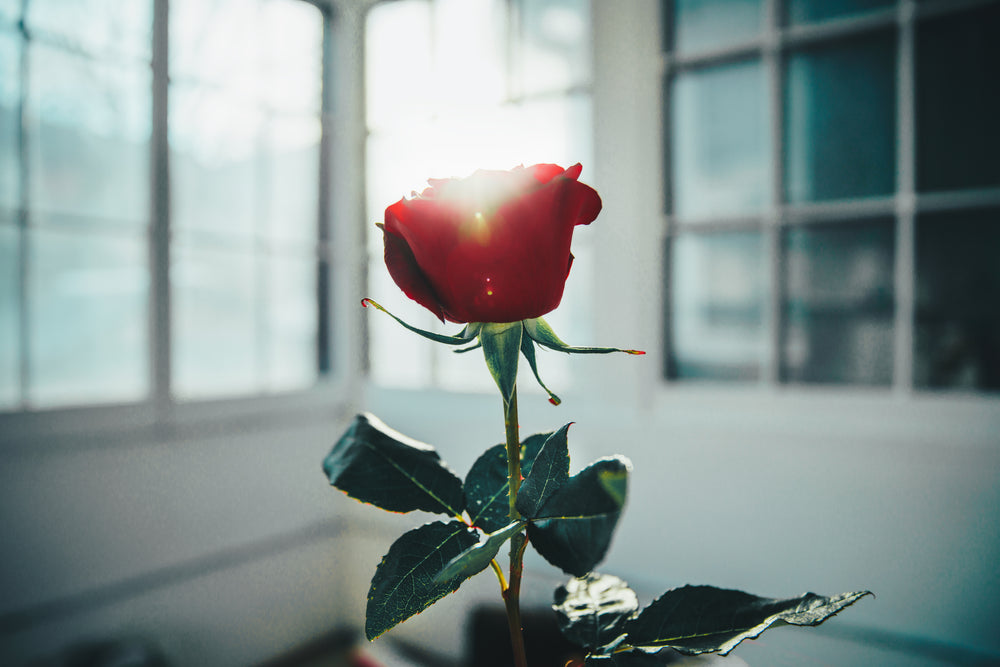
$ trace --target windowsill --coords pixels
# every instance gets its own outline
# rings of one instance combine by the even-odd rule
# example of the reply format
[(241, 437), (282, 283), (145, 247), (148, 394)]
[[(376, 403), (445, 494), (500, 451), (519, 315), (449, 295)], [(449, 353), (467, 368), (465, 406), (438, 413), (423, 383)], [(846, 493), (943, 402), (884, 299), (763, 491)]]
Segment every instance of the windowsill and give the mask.
[(72, 407), (20, 412), (0, 413), (0, 452), (9, 453), (18, 451), (33, 452), (154, 443), (281, 428), (341, 419), (351, 411), (352, 391), (345, 380), (331, 380), (310, 389), (279, 394), (174, 403), (160, 407), (149, 401), (133, 404)]

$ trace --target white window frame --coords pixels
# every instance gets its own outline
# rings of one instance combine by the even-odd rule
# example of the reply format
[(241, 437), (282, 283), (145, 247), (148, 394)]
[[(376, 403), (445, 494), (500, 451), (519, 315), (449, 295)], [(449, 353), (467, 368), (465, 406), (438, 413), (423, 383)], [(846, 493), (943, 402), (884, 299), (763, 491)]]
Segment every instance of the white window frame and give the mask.
[[(362, 292), (364, 261), (361, 221), (363, 217), (363, 177), (352, 166), (364, 159), (357, 133), (362, 121), (360, 91), (362, 81), (355, 50), (360, 42), (358, 7), (333, 0), (298, 0), (316, 6), (324, 15), (321, 163), (318, 209), (320, 232), (317, 251), (327, 266), (325, 306), (319, 310), (329, 334), (328, 348), (329, 368), (312, 387), (296, 391), (178, 402), (171, 394), (170, 221), (167, 103), (168, 0), (152, 0), (152, 125), (149, 154), (150, 201), (148, 235), (149, 298), (149, 396), (135, 402), (32, 409), (21, 407), (0, 413), (0, 451), (43, 445), (70, 447), (81, 441), (105, 444), (242, 429), (328, 419), (349, 412), (357, 400), (362, 364), (358, 351), (362, 346), (361, 308), (354, 296)], [(23, 305), (26, 296), (23, 271), (19, 295)], [(19, 226), (24, 227), (24, 212)]]

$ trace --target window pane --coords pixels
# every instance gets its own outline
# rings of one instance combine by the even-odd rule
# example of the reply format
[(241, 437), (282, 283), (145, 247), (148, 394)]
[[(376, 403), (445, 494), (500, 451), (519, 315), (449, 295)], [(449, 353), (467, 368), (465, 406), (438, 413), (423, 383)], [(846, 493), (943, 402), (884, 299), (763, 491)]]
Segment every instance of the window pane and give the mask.
[(762, 236), (758, 233), (740, 232), (702, 235), (687, 234), (677, 237), (672, 243), (671, 280), (671, 312), (670, 325), (673, 348), (669, 354), (671, 376), (679, 378), (707, 378), (752, 380), (758, 378), (765, 347), (763, 323), (766, 295)]
[(674, 213), (684, 219), (757, 213), (769, 203), (771, 184), (769, 122), (765, 74), (759, 60), (682, 73), (672, 81), (672, 112), (671, 134)]
[[(434, 95), (426, 79), (426, 73), (432, 72), (431, 29), (431, 4), (425, 0), (400, 0), (390, 3), (380, 3), (371, 9), (366, 19), (365, 70), (366, 111), (369, 126), (374, 128), (395, 122), (430, 116), (434, 101)], [(425, 73), (416, 77), (415, 72)]]
[(0, 26), (0, 209), (17, 207), (20, 202), (19, 134), (20, 74), (20, 56), (21, 40), (19, 35)]
[(586, 84), (589, 80), (590, 42), (590, 0), (520, 0), (519, 6), (523, 35), (523, 41), (521, 53), (520, 76), (523, 92), (527, 94), (557, 90), (564, 90), (576, 85)]
[(171, 279), (173, 291), (173, 367), (174, 395), (180, 399), (188, 399), (253, 393), (260, 388), (257, 341), (258, 319), (261, 315), (253, 254), (248, 250), (213, 251), (181, 246), (174, 249)]
[(259, 67), (255, 73), (261, 101), (271, 108), (280, 110), (318, 112), (321, 106), (323, 26), (322, 16), (317, 8), (303, 1), (268, 0), (261, 7), (259, 30), (255, 33), (259, 44)]
[(788, 22), (794, 24), (813, 22), (853, 15), (894, 6), (896, 0), (789, 0), (786, 7)]
[(994, 3), (973, 11), (963, 12), (941, 19), (925, 20), (917, 24), (916, 100), (917, 122), (917, 169), (918, 189), (923, 191), (996, 186), (1000, 185), (1000, 129), (997, 124), (1000, 113), (1000, 40), (1000, 6)]
[(782, 362), (783, 380), (795, 382), (823, 382), (886, 385), (891, 382), (893, 362), (894, 274), (894, 224), (891, 219), (871, 222), (818, 225), (789, 229), (784, 236), (785, 265), (783, 311), (785, 325)]
[(274, 256), (266, 259), (267, 283), (267, 307), (263, 333), (265, 376), (264, 380), (267, 391), (278, 391), (305, 388), (312, 385), (317, 377), (317, 345), (318, 315), (316, 291), (317, 277), (317, 262), (311, 257), (298, 258)]
[(267, 174), (267, 183), (261, 187), (266, 192), (269, 203), (265, 231), (270, 238), (314, 242), (318, 236), (319, 177), (321, 124), (317, 116), (282, 116), (273, 118), (266, 124), (264, 151), (261, 159)]
[(675, 0), (673, 17), (674, 23), (674, 49), (681, 52), (695, 51), (728, 46), (759, 37), (762, 27), (763, 13), (761, 0)]
[(12, 26), (18, 21), (21, 15), (21, 0), (0, 0), (0, 24), (6, 23)]
[(18, 405), (20, 398), (20, 313), (19, 308), (20, 254), (18, 229), (8, 220), (0, 219), (0, 411)]
[(787, 201), (800, 202), (892, 194), (895, 187), (895, 158), (896, 136), (895, 111), (895, 37), (888, 33), (878, 33), (795, 52), (788, 61), (785, 103), (786, 117), (785, 128), (787, 157), (785, 167)]
[(257, 89), (254, 73), (258, 50), (259, 3), (245, 0), (171, 0), (169, 27), (170, 38), (169, 65), (172, 81), (192, 79), (219, 84), (244, 93), (248, 97), (253, 97)]
[(71, 50), (97, 55), (123, 55), (150, 58), (151, 44), (152, 0), (55, 0), (32, 0), (27, 3), (27, 26), (33, 38), (55, 43)]
[(30, 47), (29, 104), (28, 130), (31, 149), (31, 187), (32, 203), (37, 212), (106, 219), (144, 225), (148, 219), (149, 201), (150, 73), (148, 67), (113, 64), (87, 59), (36, 43)]
[(62, 232), (37, 229), (29, 232), (28, 287), (30, 347), (28, 399), (34, 407), (133, 401), (146, 397), (149, 385), (148, 360), (148, 277), (146, 244), (137, 238), (104, 237), (94, 233)]
[(1000, 286), (1000, 210), (925, 215), (918, 217), (916, 243), (916, 354), (915, 383), (920, 387), (999, 390), (1000, 383)]
[(256, 231), (266, 195), (258, 186), (258, 179), (265, 167), (260, 154), (264, 121), (264, 115), (239, 95), (197, 85), (177, 84), (171, 87), (169, 136), (171, 151), (172, 199), (172, 219), (175, 228), (248, 236)]

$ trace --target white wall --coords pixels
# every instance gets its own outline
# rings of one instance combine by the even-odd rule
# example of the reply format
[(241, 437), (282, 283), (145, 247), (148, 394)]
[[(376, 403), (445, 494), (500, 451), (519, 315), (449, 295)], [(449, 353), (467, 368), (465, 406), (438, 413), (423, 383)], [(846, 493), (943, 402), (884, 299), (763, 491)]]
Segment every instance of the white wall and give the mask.
[(137, 637), (153, 641), (175, 665), (248, 665), (279, 654), (349, 620), (340, 610), (341, 571), (348, 556), (341, 547), (344, 526), (336, 508), (336, 496), (321, 471), (322, 458), (343, 427), (343, 419), (327, 416), (269, 425), (261, 421), (246, 429), (226, 428), (220, 433), (132, 436), (103, 443), (74, 438), (5, 441), (0, 476), (0, 664), (19, 665), (82, 641)]

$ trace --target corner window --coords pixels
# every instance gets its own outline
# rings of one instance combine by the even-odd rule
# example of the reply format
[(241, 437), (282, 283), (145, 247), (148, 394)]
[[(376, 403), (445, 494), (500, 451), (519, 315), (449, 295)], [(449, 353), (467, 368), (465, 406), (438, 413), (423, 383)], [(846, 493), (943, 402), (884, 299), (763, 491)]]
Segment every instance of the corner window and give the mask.
[(893, 0), (834, 2), (789, 0), (776, 12), (752, 0), (668, 0), (663, 3), (663, 54), (667, 182), (665, 258), (668, 264), (666, 375), (671, 382), (695, 379), (929, 389), (1000, 390), (1000, 321), (993, 313), (1000, 294), (995, 258), (1000, 256), (1000, 134), (994, 120), (1000, 113), (1000, 96), (995, 85), (1000, 57), (994, 35), (1000, 28), (1000, 6), (993, 4), (904, 3), (913, 11), (901, 13)]

